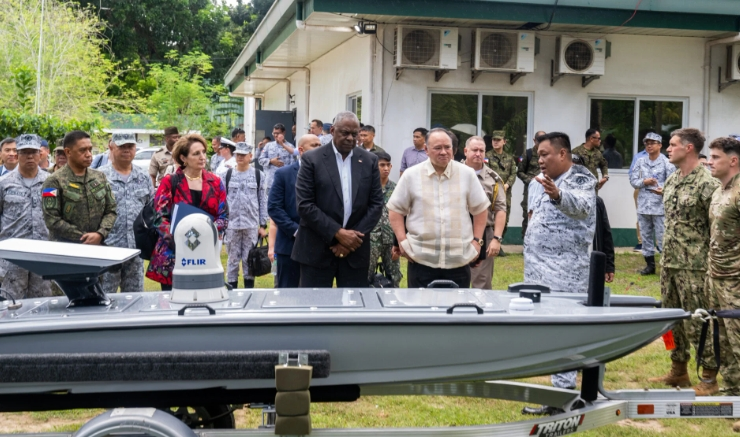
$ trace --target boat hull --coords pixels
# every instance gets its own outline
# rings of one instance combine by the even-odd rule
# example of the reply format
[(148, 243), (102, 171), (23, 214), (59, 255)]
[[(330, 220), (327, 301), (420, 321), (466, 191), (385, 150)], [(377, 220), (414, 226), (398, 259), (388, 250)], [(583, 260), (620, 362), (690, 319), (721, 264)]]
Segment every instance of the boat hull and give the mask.
[[(165, 293), (138, 293), (111, 296), (115, 303), (105, 311), (94, 308), (67, 309), (65, 298), (29, 300), (25, 309), (12, 316), (7, 310), (0, 315), (0, 356), (20, 358), (37, 354), (80, 354), (245, 351), (286, 351), (315, 350), (328, 351), (332, 361), (329, 377), (312, 380), (312, 386), (352, 386), (522, 378), (596, 366), (631, 353), (660, 336), (688, 314), (680, 310), (639, 308), (588, 308), (571, 299), (543, 297), (528, 316), (507, 311), (511, 293), (485, 291), (379, 290), (333, 290), (316, 290), (291, 292), (263, 290), (233, 292), (231, 301), (221, 303), (213, 316), (203, 309), (186, 309), (168, 302)], [(186, 377), (169, 380), (125, 380), (114, 374), (88, 381), (0, 382), (0, 394), (64, 392), (71, 393), (94, 393), (203, 390), (208, 389), (243, 390), (275, 388), (273, 379), (206, 379)], [(445, 311), (449, 302), (461, 301), (480, 305), (481, 315), (470, 307)], [(120, 366), (140, 366), (134, 359)], [(299, 304), (308, 295), (312, 304)]]

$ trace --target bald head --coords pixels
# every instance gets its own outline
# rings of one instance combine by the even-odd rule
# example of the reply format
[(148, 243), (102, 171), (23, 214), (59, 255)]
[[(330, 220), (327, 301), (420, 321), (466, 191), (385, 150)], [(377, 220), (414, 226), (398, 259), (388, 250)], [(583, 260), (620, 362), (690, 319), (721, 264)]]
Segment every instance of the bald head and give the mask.
[(313, 149), (321, 146), (321, 142), (319, 138), (315, 135), (311, 134), (305, 134), (299, 139), (298, 144), (298, 150), (301, 155), (306, 152)]

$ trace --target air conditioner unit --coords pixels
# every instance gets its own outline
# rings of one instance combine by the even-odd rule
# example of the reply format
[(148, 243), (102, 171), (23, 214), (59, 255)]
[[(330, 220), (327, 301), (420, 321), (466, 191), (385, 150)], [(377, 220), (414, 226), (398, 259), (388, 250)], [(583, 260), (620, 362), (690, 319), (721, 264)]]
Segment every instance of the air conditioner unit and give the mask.
[(602, 39), (593, 40), (567, 37), (562, 36), (557, 38), (557, 45), (558, 59), (556, 72), (559, 74), (570, 74), (588, 76), (597, 76), (605, 74), (606, 40)]
[(432, 69), (439, 70), (450, 70), (457, 69), (458, 61), (458, 28), (450, 28), (415, 26), (397, 26), (394, 37), (395, 41), (394, 64), (396, 68)]
[(476, 29), (474, 37), (474, 52), (473, 69), (481, 71), (516, 72), (529, 73), (534, 71), (535, 37), (534, 33), (520, 32), (506, 32), (484, 29)]
[(740, 44), (735, 44), (727, 46), (727, 56), (726, 75), (726, 79), (734, 81), (736, 80), (740, 80)]

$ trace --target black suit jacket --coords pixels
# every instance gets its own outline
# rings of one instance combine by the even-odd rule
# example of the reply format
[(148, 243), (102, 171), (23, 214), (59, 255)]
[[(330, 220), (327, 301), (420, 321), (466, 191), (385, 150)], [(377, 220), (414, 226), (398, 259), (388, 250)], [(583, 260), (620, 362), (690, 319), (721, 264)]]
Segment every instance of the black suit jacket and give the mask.
[[(344, 215), (341, 181), (332, 142), (303, 154), (296, 184), (296, 201), (300, 223), (291, 258), (297, 262), (319, 268), (328, 267), (336, 258), (329, 248), (338, 241), (333, 237), (342, 226)], [(376, 155), (361, 148), (354, 148), (351, 160), (352, 190), (352, 212), (344, 229), (359, 231), (364, 234), (363, 245), (348, 256), (347, 261), (352, 268), (368, 268), (370, 253), (370, 234), (381, 216), (384, 203)]]

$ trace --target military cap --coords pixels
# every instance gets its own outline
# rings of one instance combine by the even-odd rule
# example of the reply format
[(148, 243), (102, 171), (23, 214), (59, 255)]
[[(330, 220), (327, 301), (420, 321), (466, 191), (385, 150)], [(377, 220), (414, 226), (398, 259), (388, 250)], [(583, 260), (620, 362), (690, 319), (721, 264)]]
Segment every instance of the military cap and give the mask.
[(248, 144), (245, 142), (238, 142), (237, 144), (236, 142), (235, 152), (233, 153), (240, 154), (244, 154), (242, 155), (251, 154), (253, 151), (253, 146)]
[(649, 140), (657, 141), (662, 143), (662, 136), (656, 133), (650, 132), (651, 133), (647, 133), (643, 140), (643, 143)]
[(503, 130), (494, 130), (492, 134), (492, 139), (496, 140), (497, 139), (505, 139), (505, 131)]
[(116, 144), (116, 146), (122, 146), (126, 144), (136, 144), (136, 139), (134, 133), (114, 133), (112, 136), (112, 142)]
[(17, 138), (16, 142), (16, 146), (17, 150), (28, 149), (32, 149), (39, 150), (41, 146), (41, 140), (39, 136), (34, 134), (22, 134)]
[(166, 136), (175, 134), (179, 134), (178, 128), (174, 126), (172, 126), (164, 129), (164, 135)]

